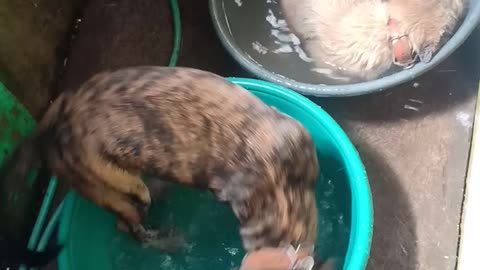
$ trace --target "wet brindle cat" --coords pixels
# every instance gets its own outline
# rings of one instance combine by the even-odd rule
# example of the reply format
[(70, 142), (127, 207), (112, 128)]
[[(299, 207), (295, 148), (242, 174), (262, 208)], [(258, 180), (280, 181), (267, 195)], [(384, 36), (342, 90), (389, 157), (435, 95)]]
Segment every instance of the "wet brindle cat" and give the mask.
[(60, 179), (70, 184), (82, 195), (98, 205), (112, 211), (138, 240), (146, 242), (156, 239), (159, 235), (156, 231), (144, 229), (142, 222), (151, 204), (152, 197), (142, 177), (154, 181), (174, 182), (212, 191), (220, 201), (229, 203), (240, 224), (240, 232), (246, 251), (252, 251), (263, 247), (296, 246), (301, 245), (305, 254), (310, 254), (317, 235), (317, 212), (314, 189), (319, 170), (315, 147), (309, 132), (297, 121), (268, 106), (246, 90), (214, 74), (196, 69), (143, 66), (100, 73), (92, 77), (76, 91), (66, 91), (55, 100), (37, 127), (36, 132), (19, 147), (13, 157), (18, 161), (8, 177), (23, 177), (31, 166), (47, 166)]

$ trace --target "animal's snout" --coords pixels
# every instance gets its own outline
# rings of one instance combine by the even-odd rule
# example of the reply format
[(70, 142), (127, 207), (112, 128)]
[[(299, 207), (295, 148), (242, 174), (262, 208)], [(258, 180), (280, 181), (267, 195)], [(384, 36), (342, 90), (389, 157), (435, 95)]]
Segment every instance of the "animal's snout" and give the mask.
[(394, 38), (391, 39), (391, 43), (393, 54), (393, 60), (395, 64), (400, 66), (407, 67), (411, 65), (415, 62), (416, 59), (415, 54), (412, 49), (407, 35)]
[(399, 33), (399, 29), (398, 24), (396, 20), (390, 19), (388, 23), (388, 26), (390, 30), (391, 36), (389, 40), (392, 51), (393, 64), (407, 68), (412, 67), (416, 60), (417, 56), (413, 49), (412, 45), (409, 38), (407, 34)]

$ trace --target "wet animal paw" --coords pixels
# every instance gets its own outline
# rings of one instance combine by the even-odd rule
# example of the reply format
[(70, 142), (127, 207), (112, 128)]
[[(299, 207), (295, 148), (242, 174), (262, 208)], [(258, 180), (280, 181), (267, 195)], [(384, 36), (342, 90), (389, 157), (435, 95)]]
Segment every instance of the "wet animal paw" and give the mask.
[(174, 253), (185, 247), (187, 243), (186, 243), (185, 239), (182, 234), (175, 232), (172, 230), (167, 233), (168, 234), (163, 234), (161, 233), (157, 235), (157, 238), (151, 241), (147, 242), (142, 245), (145, 247), (149, 247), (157, 249), (163, 251), (163, 252)]

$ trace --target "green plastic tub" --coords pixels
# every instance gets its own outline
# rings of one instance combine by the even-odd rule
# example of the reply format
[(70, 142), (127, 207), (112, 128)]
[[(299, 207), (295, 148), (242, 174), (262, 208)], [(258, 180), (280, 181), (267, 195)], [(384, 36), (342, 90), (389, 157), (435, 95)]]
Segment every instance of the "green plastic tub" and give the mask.
[[(64, 208), (60, 221), (59, 240), (66, 245), (58, 260), (59, 270), (105, 270), (190, 269), (195, 270), (218, 269), (234, 269), (239, 265), (244, 254), (238, 232), (238, 225), (228, 206), (218, 203), (209, 193), (178, 186), (169, 191), (167, 199), (154, 204), (147, 222), (153, 227), (174, 228), (186, 238), (186, 247), (179, 252), (172, 254), (161, 252), (153, 247), (142, 246), (127, 235), (116, 230), (116, 221), (113, 215), (97, 207), (74, 192), (70, 192), (64, 202)], [(267, 104), (300, 121), (311, 133), (315, 141), (321, 166), (321, 175), (317, 187), (317, 196), (319, 211), (319, 236), (317, 250), (323, 258), (339, 258), (344, 270), (360, 270), (365, 268), (369, 255), (373, 221), (371, 193), (364, 168), (357, 152), (343, 131), (331, 117), (319, 107), (307, 99), (294, 92), (270, 83), (249, 79), (231, 78), (229, 80), (249, 90)]]

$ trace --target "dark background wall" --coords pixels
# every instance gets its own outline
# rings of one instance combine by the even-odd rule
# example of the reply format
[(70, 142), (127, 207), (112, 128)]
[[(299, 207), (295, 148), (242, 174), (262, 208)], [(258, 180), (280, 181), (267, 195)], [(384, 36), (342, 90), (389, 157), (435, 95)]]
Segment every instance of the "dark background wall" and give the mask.
[(69, 32), (74, 24), (75, 11), (79, 8), (84, 0), (0, 0), (0, 79), (10, 90), (27, 108), (37, 119), (50, 99), (50, 91), (57, 77), (59, 69), (63, 64), (63, 59), (68, 42)]

